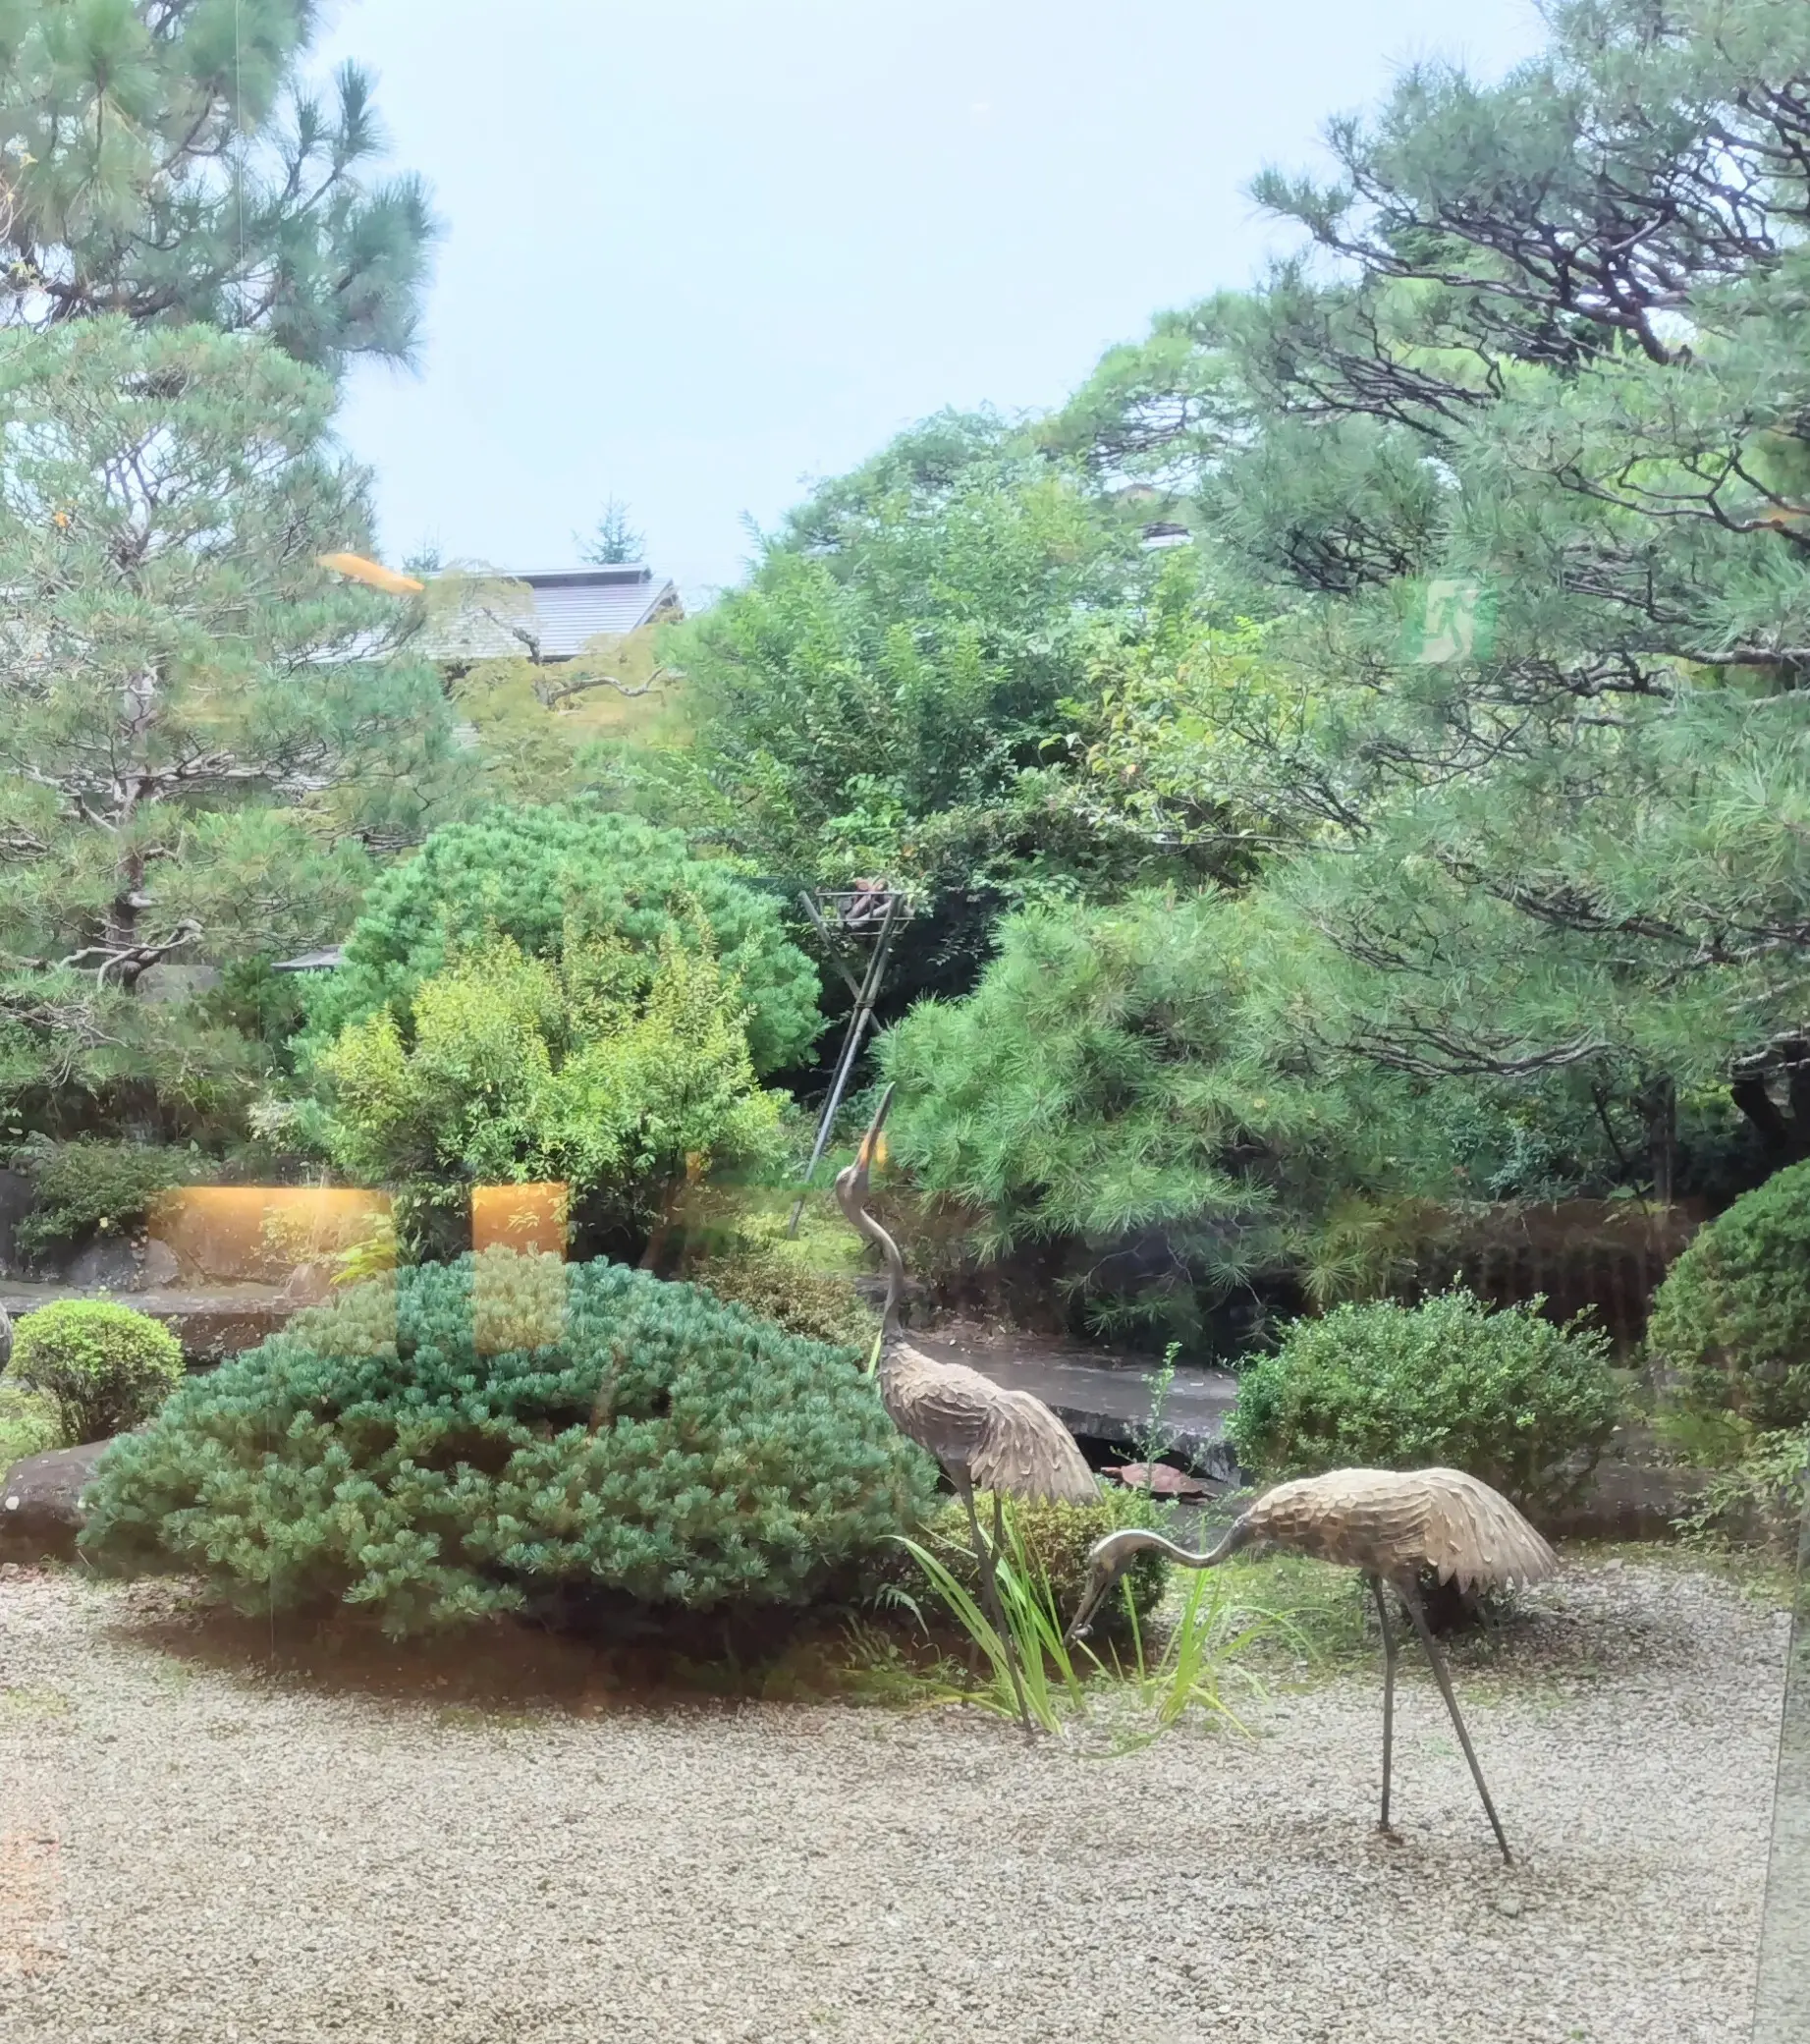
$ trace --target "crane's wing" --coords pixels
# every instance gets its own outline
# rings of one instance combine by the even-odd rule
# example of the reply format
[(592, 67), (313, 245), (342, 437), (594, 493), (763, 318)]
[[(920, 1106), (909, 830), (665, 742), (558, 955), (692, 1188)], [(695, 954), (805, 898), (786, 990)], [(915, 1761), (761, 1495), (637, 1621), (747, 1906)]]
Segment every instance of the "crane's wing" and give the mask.
[(1099, 1495), (1097, 1482), (1067, 1428), (1047, 1405), (1027, 1392), (996, 1390), (969, 1470), (976, 1487), (998, 1491), (1015, 1498), (1081, 1503), (1093, 1502)]
[(1510, 1503), (1491, 1487), (1461, 1471), (1436, 1468), (1413, 1472), (1424, 1487), (1423, 1537), (1425, 1558), (1444, 1581), (1455, 1576), (1463, 1589), (1536, 1583), (1550, 1576), (1558, 1567), (1553, 1548)]

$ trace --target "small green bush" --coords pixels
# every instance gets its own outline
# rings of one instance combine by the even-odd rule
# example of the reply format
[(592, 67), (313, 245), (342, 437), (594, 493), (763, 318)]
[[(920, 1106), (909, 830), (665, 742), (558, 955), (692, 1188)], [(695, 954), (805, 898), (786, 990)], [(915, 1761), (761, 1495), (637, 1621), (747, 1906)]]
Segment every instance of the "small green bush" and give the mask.
[(157, 1409), (182, 1380), (185, 1368), (180, 1341), (157, 1320), (120, 1304), (91, 1300), (62, 1300), (37, 1308), (17, 1322), (9, 1375), (21, 1385), (49, 1396), (61, 1413), (64, 1432), (73, 1445), (99, 1440), (138, 1425)]
[(1690, 1544), (1719, 1548), (1733, 1543), (1754, 1543), (1787, 1562), (1797, 1554), (1810, 1499), (1810, 1426), (1752, 1435), (1727, 1466), (1719, 1468), (1673, 1523)]
[[(1056, 1610), (1066, 1618), (1073, 1613), (1088, 1579), (1087, 1553), (1098, 1539), (1122, 1526), (1153, 1524), (1151, 1501), (1137, 1492), (1102, 1490), (1097, 1500), (1083, 1504), (1007, 1500), (1005, 1510), (1014, 1518), (1028, 1559), (1047, 1575)], [(949, 1499), (919, 1537), (969, 1594), (979, 1594), (979, 1572), (965, 1511), (958, 1499)], [(1146, 1552), (1137, 1556), (1124, 1575), (1140, 1622), (1157, 1608), (1167, 1585), (1171, 1564), (1161, 1554)], [(917, 1596), (924, 1588), (922, 1570), (902, 1548), (886, 1570), (886, 1579)], [(1111, 1631), (1124, 1617), (1124, 1596), (1117, 1592), (1100, 1614), (1096, 1630)], [(978, 1493), (976, 1503), (984, 1532), (991, 1538), (993, 1505), (990, 1493)]]
[(43, 1394), (31, 1391), (0, 1376), (0, 1475), (21, 1460), (69, 1445), (65, 1437), (61, 1414), (55, 1402)]
[(1728, 1413), (1759, 1432), (1784, 1431), (1810, 1424), (1810, 1162), (1785, 1168), (1739, 1199), (1694, 1237), (1655, 1294), (1647, 1334), (1648, 1355), (1662, 1376), (1674, 1379), (1676, 1401), (1699, 1414)]
[(40, 1256), (47, 1249), (80, 1243), (97, 1233), (129, 1236), (143, 1222), (155, 1197), (192, 1174), (194, 1162), (186, 1152), (153, 1146), (83, 1139), (56, 1145), (30, 1146), (15, 1153), (17, 1163), (33, 1182), (34, 1206), (16, 1227), (16, 1245), (28, 1257)]
[(696, 1290), (602, 1261), (577, 1266), (495, 1249), (355, 1289), (176, 1395), (147, 1431), (120, 1443), (100, 1463), (82, 1546), (93, 1561), (121, 1573), (169, 1565), (198, 1573), (241, 1608), (259, 1612), (345, 1603), (374, 1613), (392, 1634), (469, 1622), (576, 1590), (691, 1609), (796, 1603), (859, 1586), (891, 1534), (917, 1525), (933, 1498), (935, 1467), (893, 1429), (870, 1380), (849, 1353), (796, 1339)]
[(1573, 1324), (1561, 1329), (1539, 1315), (1540, 1299), (1492, 1312), (1460, 1289), (1408, 1307), (1393, 1302), (1349, 1304), (1289, 1324), (1277, 1353), (1244, 1371), (1228, 1433), (1241, 1464), (1268, 1481), (1344, 1466), (1399, 1468), (1439, 1465), (1464, 1469), (1537, 1514), (1573, 1497), (1617, 1422), (1620, 1400), (1605, 1335)]

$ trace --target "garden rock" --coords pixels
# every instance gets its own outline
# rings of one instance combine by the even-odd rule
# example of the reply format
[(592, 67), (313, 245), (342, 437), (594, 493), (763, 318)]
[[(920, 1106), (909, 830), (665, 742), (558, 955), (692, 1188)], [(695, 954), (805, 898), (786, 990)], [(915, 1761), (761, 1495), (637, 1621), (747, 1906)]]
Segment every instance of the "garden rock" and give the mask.
[(132, 1291), (139, 1288), (139, 1265), (137, 1253), (130, 1241), (120, 1237), (100, 1237), (80, 1250), (67, 1267), (63, 1282), (77, 1291), (109, 1292)]
[(177, 1284), (181, 1276), (181, 1264), (173, 1248), (164, 1241), (153, 1238), (144, 1242), (140, 1248), (136, 1289), (141, 1291), (163, 1290)]
[(46, 1554), (73, 1558), (77, 1538), (85, 1518), (80, 1498), (109, 1441), (104, 1440), (69, 1449), (52, 1451), (24, 1459), (11, 1466), (0, 1489), (0, 1553), (15, 1559), (35, 1559)]

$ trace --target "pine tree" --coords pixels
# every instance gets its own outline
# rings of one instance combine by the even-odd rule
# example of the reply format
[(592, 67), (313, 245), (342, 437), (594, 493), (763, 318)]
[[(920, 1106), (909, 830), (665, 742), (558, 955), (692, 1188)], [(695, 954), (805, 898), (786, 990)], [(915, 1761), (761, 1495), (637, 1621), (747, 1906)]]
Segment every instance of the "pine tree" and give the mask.
[[(1810, 274), (1810, 13), (1788, 0), (1584, 0), (1555, 9), (1552, 48), (1493, 88), (1435, 65), (1408, 75), (1375, 120), (1334, 126), (1335, 185), (1266, 174), (1256, 193), (1319, 246), (1250, 298), (1223, 298), (1162, 324), (1145, 351), (1112, 358), (1051, 438), (1082, 443), (1100, 472), (1186, 472), (1227, 605), (1265, 618), (1269, 688), (1237, 699), (1234, 744), (1193, 747), (1219, 801), (1240, 796), (1295, 853), (1273, 869), (1301, 936), (1278, 962), (1302, 1023), (1408, 1074), (1528, 1075), (1617, 1060), (1664, 1125), (1672, 1082), (1736, 1077), (1734, 1096), (1783, 1152), (1810, 1138), (1765, 1082), (1768, 1060), (1804, 1074), (1810, 1005), (1810, 352), (1803, 306)], [(1175, 719), (1146, 725), (1158, 756), (1177, 736)], [(1197, 689), (1194, 727), (1217, 711)]]
[(385, 147), (365, 75), (349, 65), (336, 78), (330, 106), (302, 83), (301, 68), (319, 22), (314, 0), (4, 0), (0, 7), (0, 174), (10, 264), (0, 282), (0, 304), (11, 321), (39, 327), (106, 311), (160, 324), (203, 323), (265, 331), (298, 359), (333, 368), (355, 354), (406, 359), (413, 347), (434, 224), (418, 178), (372, 176)]
[(431, 669), (379, 657), (398, 609), (321, 570), (320, 552), (369, 544), (364, 477), (331, 446), (332, 384), (263, 341), (199, 327), (145, 331), (112, 317), (0, 337), (0, 428), (7, 451), (0, 503), (0, 1101), (43, 1126), (82, 1121), (100, 1109), (180, 1114), (230, 1096), (250, 1054), (246, 1040), (193, 1000), (150, 1009), (137, 996), (151, 967), (199, 963), (226, 968), (340, 936), (367, 872), (365, 838), (418, 835), (458, 769), (448, 708)]

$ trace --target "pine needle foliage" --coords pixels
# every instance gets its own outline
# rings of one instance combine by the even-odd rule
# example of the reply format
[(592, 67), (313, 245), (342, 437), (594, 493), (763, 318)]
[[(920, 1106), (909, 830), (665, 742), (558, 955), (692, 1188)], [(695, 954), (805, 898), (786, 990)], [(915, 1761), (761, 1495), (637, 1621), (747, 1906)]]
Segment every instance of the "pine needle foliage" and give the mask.
[[(1137, 1317), (1192, 1332), (1201, 1301), (1286, 1268), (1337, 1184), (1363, 1185), (1370, 1131), (1351, 1111), (1334, 1076), (1271, 1058), (1240, 1017), (1249, 992), (1242, 954), (1248, 935), (1234, 898), (1148, 894), (1108, 909), (1022, 912), (1000, 926), (998, 954), (973, 994), (960, 1003), (923, 1002), (882, 1041), (881, 1065), (902, 1090), (893, 1125), (894, 1152), (925, 1190), (971, 1202), (984, 1216), (976, 1241), (983, 1254), (1003, 1255), (1030, 1243), (1065, 1241), (1088, 1252), (1078, 1287), (1095, 1316)], [(1373, 1123), (1385, 1085), (1368, 1089)]]
[(0, 318), (40, 327), (112, 311), (140, 324), (196, 322), (265, 331), (296, 359), (334, 368), (357, 354), (407, 359), (412, 349), (435, 227), (421, 181), (378, 171), (387, 146), (366, 75), (350, 63), (338, 71), (329, 99), (309, 88), (301, 73), (322, 10), (304, 0), (7, 0), (0, 7), (0, 130), (6, 138), (5, 224), (9, 260), (0, 288)]
[(855, 1354), (795, 1339), (694, 1289), (602, 1262), (575, 1266), (497, 1249), (359, 1287), (176, 1395), (145, 1432), (114, 1447), (98, 1471), (83, 1552), (110, 1571), (193, 1570), (241, 1609), (259, 1612), (352, 1605), (398, 1634), (481, 1621), (556, 1592), (607, 1592), (644, 1606), (797, 1605), (856, 1584), (883, 1541), (920, 1521), (934, 1493), (935, 1468), (892, 1427)]

